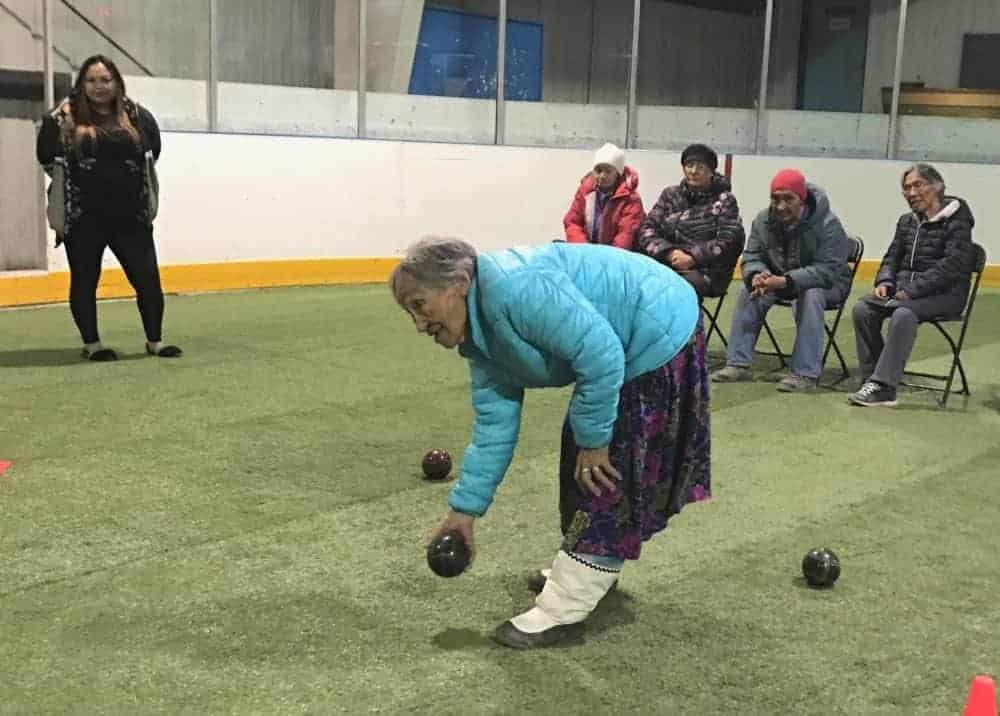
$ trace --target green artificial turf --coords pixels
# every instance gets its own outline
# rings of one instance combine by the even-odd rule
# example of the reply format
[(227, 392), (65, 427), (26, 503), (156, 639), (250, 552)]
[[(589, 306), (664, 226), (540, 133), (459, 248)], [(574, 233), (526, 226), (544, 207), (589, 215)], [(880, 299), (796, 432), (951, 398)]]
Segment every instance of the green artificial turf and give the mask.
[[(963, 355), (974, 394), (939, 410), (931, 393), (902, 390), (898, 409), (853, 409), (844, 398), (854, 381), (809, 395), (778, 394), (773, 359), (760, 359), (757, 381), (713, 388), (714, 499), (688, 507), (645, 551), (593, 616), (583, 645), (529, 653), (506, 650), (487, 639), (495, 625), (532, 604), (523, 576), (550, 561), (559, 542), (556, 469), (567, 390), (529, 392), (519, 451), (491, 512), (477, 523), (478, 559), (468, 573), (453, 581), (434, 577), (424, 562), (422, 538), (445, 511), (448, 486), (420, 480), (420, 458), (430, 447), (448, 448), (458, 462), (468, 436), (471, 414), (465, 362), (418, 335), (382, 286), (285, 289), (168, 297), (166, 337), (186, 349), (179, 361), (145, 357), (137, 312), (132, 301), (100, 303), (102, 337), (124, 360), (103, 364), (83, 362), (66, 305), (0, 312), (0, 458), (14, 463), (0, 481), (0, 712), (15, 714), (569, 713), (592, 714), (958, 714), (977, 671), (1000, 676), (1000, 366), (1000, 291), (982, 289)], [(799, 576), (802, 555), (820, 544), (837, 551), (844, 573), (832, 590), (809, 590)], [(946, 367), (945, 343), (925, 326), (912, 365), (929, 370)], [(848, 311), (837, 337), (851, 364), (855, 354)], [(791, 317), (774, 309), (776, 331), (791, 348)]]

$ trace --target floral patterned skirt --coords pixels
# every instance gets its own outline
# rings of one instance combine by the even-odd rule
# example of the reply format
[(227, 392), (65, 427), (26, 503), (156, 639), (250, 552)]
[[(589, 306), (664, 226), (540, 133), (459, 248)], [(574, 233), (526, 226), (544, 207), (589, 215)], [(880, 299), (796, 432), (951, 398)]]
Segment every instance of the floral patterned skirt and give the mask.
[(669, 362), (624, 384), (620, 392), (618, 413), (609, 450), (610, 462), (623, 475), (613, 491), (598, 496), (582, 491), (573, 477), (578, 452), (568, 420), (564, 421), (560, 465), (560, 511), (564, 550), (638, 560), (643, 542), (665, 528), (670, 517), (680, 511), (686, 503), (707, 499), (710, 495), (710, 388), (703, 330), (699, 327), (690, 343)]

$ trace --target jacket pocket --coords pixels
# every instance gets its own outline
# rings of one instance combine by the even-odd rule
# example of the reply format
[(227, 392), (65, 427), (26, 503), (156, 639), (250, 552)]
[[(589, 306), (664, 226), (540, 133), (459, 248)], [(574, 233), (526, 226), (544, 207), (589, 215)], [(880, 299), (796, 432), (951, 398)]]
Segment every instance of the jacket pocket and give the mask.
[(65, 236), (67, 224), (66, 190), (67, 168), (65, 159), (61, 157), (56, 157), (53, 164), (52, 177), (48, 190), (48, 200), (46, 213), (49, 226), (56, 232), (58, 245)]

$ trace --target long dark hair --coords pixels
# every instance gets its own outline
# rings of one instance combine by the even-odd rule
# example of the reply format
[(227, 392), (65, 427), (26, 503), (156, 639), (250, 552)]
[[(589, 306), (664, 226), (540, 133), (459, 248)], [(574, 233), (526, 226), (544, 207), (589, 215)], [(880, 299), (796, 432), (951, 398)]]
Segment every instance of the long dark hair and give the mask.
[(102, 64), (112, 76), (116, 86), (115, 96), (113, 101), (115, 117), (120, 127), (126, 131), (136, 143), (140, 143), (140, 134), (130, 119), (126, 110), (127, 98), (124, 79), (115, 63), (106, 56), (97, 54), (87, 58), (81, 66), (69, 97), (69, 108), (72, 120), (72, 139), (78, 145), (87, 137), (96, 142), (98, 134), (94, 119), (94, 110), (86, 93), (86, 78), (88, 70), (96, 64)]

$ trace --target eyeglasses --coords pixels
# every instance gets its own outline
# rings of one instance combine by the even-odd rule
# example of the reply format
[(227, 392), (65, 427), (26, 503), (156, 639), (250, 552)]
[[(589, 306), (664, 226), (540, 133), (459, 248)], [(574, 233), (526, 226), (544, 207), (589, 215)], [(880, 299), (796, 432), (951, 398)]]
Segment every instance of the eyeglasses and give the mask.
[(902, 185), (902, 193), (905, 195), (914, 192), (919, 192), (930, 185), (928, 184), (930, 183), (920, 180), (907, 184)]

